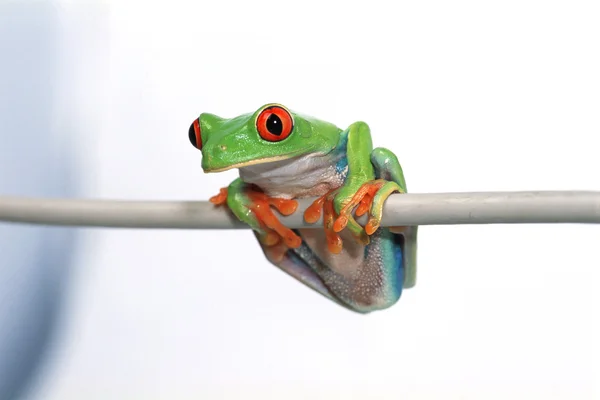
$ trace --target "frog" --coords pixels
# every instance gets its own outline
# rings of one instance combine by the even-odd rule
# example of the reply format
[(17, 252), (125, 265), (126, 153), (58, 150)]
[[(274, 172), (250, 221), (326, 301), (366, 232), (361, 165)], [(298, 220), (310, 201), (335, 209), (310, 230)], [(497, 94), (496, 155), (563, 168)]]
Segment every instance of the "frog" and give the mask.
[[(346, 309), (362, 314), (389, 308), (398, 302), (404, 289), (412, 288), (416, 284), (418, 226), (381, 227), (385, 201), (393, 194), (407, 194), (407, 186), (402, 168), (396, 155), (384, 147), (373, 148), (371, 130), (366, 122), (358, 121), (343, 129), (332, 123), (296, 112), (280, 103), (268, 103), (253, 112), (227, 119), (204, 111), (189, 125), (188, 138), (193, 147), (201, 152), (201, 167), (205, 173), (216, 173), (238, 168), (239, 176), (209, 200), (217, 207), (224, 206), (252, 230), (268, 261), (305, 285)], [(298, 199), (313, 199), (303, 216), (309, 228), (292, 229), (285, 226), (277, 215), (291, 215), (298, 210)], [(357, 220), (365, 214), (367, 222), (361, 225)], [(322, 228), (310, 226), (322, 219)]]

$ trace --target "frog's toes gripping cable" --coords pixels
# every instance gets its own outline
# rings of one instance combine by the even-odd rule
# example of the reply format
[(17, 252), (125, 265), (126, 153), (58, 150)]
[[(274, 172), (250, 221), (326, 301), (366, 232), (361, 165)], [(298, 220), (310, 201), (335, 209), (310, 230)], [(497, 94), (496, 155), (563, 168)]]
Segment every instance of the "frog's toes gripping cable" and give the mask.
[(334, 229), (338, 232), (342, 230), (346, 226), (349, 216), (351, 217), (352, 210), (356, 207), (356, 215), (360, 216), (369, 211), (369, 219), (364, 229), (368, 235), (372, 235), (379, 227), (381, 223), (384, 203), (387, 198), (394, 192), (403, 192), (402, 188), (395, 182), (378, 179), (363, 184), (347, 204), (342, 209), (339, 216), (334, 225)]
[[(316, 223), (323, 212), (323, 225), (325, 232), (329, 251), (335, 254), (339, 254), (342, 250), (343, 246), (342, 240), (339, 234), (341, 228), (338, 232), (335, 228), (335, 221), (337, 217), (335, 211), (334, 202), (335, 198), (339, 191), (339, 187), (330, 191), (313, 202), (306, 210), (304, 216), (305, 221), (309, 223)], [(364, 230), (354, 219), (350, 214), (346, 219), (346, 224), (352, 234), (359, 243), (366, 245), (369, 243), (369, 239)]]
[[(262, 230), (260, 237), (261, 242), (267, 246), (275, 246), (283, 242), (287, 248), (298, 248), (301, 244), (301, 238), (290, 229), (282, 224), (272, 210), (271, 207), (275, 208), (280, 213), (285, 216), (293, 214), (297, 209), (298, 205), (297, 201), (277, 198), (272, 198), (261, 192), (249, 188), (245, 193), (248, 199), (247, 208), (252, 211)], [(209, 199), (214, 205), (221, 205), (227, 202), (228, 188), (221, 188), (219, 194)]]
[[(333, 189), (313, 202), (305, 212), (304, 217), (307, 223), (315, 223), (320, 217), (323, 211), (323, 222), (329, 250), (333, 253), (340, 253), (343, 245), (339, 233), (347, 227), (358, 242), (367, 245), (370, 241), (369, 237), (378, 229), (381, 223), (384, 202), (394, 192), (404, 192), (397, 183), (381, 179), (377, 179), (363, 184), (357, 191), (344, 205), (336, 217), (333, 202), (340, 189)], [(369, 211), (369, 219), (364, 228), (355, 221), (353, 211), (358, 218)]]

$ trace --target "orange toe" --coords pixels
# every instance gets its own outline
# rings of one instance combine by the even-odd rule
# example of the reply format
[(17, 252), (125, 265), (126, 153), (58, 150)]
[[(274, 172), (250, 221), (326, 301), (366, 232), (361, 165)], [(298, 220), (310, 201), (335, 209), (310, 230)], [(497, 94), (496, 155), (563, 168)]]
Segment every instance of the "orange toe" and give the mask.
[(296, 200), (292, 200), (275, 198), (269, 198), (269, 202), (271, 206), (275, 207), (281, 214), (287, 216), (292, 214), (296, 211), (298, 207), (298, 203)]
[(266, 256), (271, 262), (278, 263), (282, 261), (288, 249), (288, 247), (283, 243), (278, 243), (278, 244), (265, 248), (265, 252)]
[(269, 246), (273, 246), (281, 242), (281, 238), (275, 231), (268, 229), (266, 229), (266, 233), (261, 239), (261, 241), (264, 245)]
[(210, 202), (216, 205), (220, 205), (225, 203), (227, 199), (228, 192), (228, 188), (221, 188), (219, 194), (218, 194), (214, 196), (209, 199)]
[(334, 197), (333, 195), (328, 197), (325, 201), (323, 209), (324, 209), (324, 214), (323, 221), (326, 237), (328, 248), (331, 253), (338, 254), (342, 251), (343, 245), (340, 235), (334, 230), (334, 222), (335, 214), (333, 202)]
[(325, 195), (316, 200), (305, 210), (304, 217), (305, 221), (310, 224), (317, 222), (321, 216), (324, 200), (325, 202)]
[(333, 225), (333, 230), (336, 232), (341, 232), (347, 225), (348, 221), (348, 217), (345, 215), (340, 215), (335, 221)]
[(355, 212), (357, 217), (359, 217), (363, 215), (367, 212), (368, 212), (371, 206), (373, 199), (369, 192), (368, 194), (364, 196), (362, 200), (360, 202)]
[(374, 220), (369, 220), (365, 227), (365, 231), (368, 235), (372, 235), (379, 227), (380, 226), (378, 222)]

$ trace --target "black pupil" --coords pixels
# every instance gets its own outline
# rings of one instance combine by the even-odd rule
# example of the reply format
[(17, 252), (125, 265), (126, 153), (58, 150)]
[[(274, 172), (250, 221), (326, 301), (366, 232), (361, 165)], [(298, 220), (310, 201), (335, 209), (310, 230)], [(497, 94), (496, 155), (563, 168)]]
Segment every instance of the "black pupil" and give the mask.
[(268, 118), (266, 122), (266, 127), (269, 132), (274, 135), (278, 136), (282, 134), (283, 129), (283, 125), (281, 119), (275, 114), (271, 114)]

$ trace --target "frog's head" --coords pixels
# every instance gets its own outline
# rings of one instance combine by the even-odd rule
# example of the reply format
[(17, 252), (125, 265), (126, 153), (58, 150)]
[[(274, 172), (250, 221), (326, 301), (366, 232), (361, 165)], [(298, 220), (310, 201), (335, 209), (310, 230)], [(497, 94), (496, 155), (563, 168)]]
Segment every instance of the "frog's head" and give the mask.
[(205, 172), (217, 172), (259, 164), (290, 159), (294, 157), (310, 154), (327, 154), (336, 147), (341, 130), (332, 124), (295, 113), (280, 104), (267, 104), (251, 114), (246, 114), (230, 119), (225, 119), (212, 114), (203, 113), (192, 124), (189, 129), (189, 138), (193, 146), (202, 151), (202, 167)]

